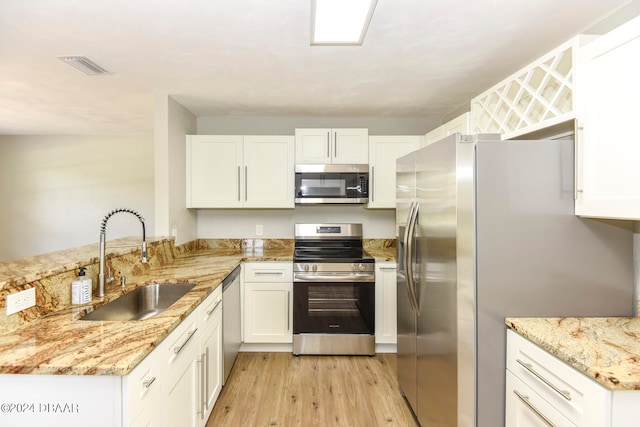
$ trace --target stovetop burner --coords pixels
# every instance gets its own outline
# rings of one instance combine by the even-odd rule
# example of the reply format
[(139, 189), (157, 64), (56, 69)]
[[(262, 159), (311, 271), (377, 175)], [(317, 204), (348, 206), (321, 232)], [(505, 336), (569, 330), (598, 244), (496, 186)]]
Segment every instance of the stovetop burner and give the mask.
[(362, 230), (361, 224), (295, 224), (294, 262), (300, 262), (335, 263), (339, 262), (350, 263), (373, 263), (374, 259), (365, 253), (363, 249)]

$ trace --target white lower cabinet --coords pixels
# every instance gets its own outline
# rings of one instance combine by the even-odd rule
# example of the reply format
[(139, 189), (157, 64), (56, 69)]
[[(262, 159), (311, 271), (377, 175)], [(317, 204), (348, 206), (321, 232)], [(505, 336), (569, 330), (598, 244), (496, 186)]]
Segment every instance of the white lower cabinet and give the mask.
[(203, 307), (202, 320), (203, 333), (200, 345), (200, 375), (201, 381), (200, 388), (202, 397), (201, 402), (200, 417), (205, 423), (212, 411), (215, 403), (222, 389), (223, 370), (222, 315), (222, 297), (221, 292), (213, 298), (215, 299)]
[(0, 375), (0, 402), (20, 404), (14, 409), (0, 412), (0, 426), (31, 425), (61, 426), (84, 425), (100, 427), (130, 426), (135, 427), (201, 427), (205, 425), (221, 389), (222, 375), (222, 286), (219, 286), (149, 354), (127, 376), (73, 375)]
[(376, 288), (375, 293), (375, 340), (376, 344), (397, 344), (397, 308), (396, 277), (396, 262), (376, 262), (375, 270), (375, 284)]
[(199, 389), (200, 384), (196, 362), (199, 356), (197, 341), (198, 327), (189, 330), (186, 336), (180, 336), (181, 340), (175, 343), (171, 350), (174, 354), (170, 356), (172, 366), (171, 371), (161, 386), (161, 408), (163, 426), (185, 426), (196, 427), (200, 424), (198, 410), (200, 406)]
[(511, 330), (507, 330), (507, 354), (505, 422), (506, 427), (539, 426), (622, 427), (638, 426), (640, 420), (636, 410), (640, 404), (640, 391), (612, 391), (603, 386)]
[(245, 343), (292, 343), (293, 339), (292, 313), (293, 309), (293, 266), (291, 262), (255, 262), (243, 264), (244, 292), (244, 331), (243, 335)]

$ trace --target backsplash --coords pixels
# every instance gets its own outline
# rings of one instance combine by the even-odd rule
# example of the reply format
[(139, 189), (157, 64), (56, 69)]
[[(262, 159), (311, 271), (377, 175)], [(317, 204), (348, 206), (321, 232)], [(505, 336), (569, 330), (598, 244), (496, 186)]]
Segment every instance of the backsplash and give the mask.
[[(44, 315), (71, 307), (71, 282), (76, 278), (79, 267), (85, 267), (87, 276), (93, 279), (93, 299), (91, 304), (99, 303), (100, 299), (95, 297), (96, 293), (98, 270), (98, 245), (96, 244), (0, 263), (0, 333), (14, 329), (19, 326)], [(181, 253), (190, 249), (187, 245), (176, 248), (172, 239), (148, 239), (148, 263), (142, 265), (140, 261), (139, 238), (127, 238), (107, 242), (106, 266), (111, 268), (111, 272), (114, 279), (112, 286), (118, 286), (120, 276), (134, 277), (142, 270), (172, 262), (173, 259)], [(25, 290), (30, 288), (36, 288), (36, 305), (8, 316), (6, 314), (6, 299), (8, 294)]]

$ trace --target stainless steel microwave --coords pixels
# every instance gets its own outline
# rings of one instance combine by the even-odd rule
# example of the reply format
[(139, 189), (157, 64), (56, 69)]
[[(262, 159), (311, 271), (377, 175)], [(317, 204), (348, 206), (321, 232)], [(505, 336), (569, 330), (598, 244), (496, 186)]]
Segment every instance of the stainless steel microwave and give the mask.
[(302, 204), (328, 204), (341, 203), (362, 204), (368, 202), (369, 186), (368, 164), (300, 164), (295, 166), (295, 203)]

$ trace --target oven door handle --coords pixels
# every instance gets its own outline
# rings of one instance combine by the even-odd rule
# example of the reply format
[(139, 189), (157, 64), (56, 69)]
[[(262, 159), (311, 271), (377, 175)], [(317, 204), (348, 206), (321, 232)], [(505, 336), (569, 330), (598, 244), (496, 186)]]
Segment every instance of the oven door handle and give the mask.
[(314, 273), (309, 274), (301, 273), (294, 273), (294, 282), (333, 282), (337, 283), (342, 282), (348, 283), (357, 282), (375, 282), (375, 275), (368, 273), (355, 273), (344, 275), (346, 274), (334, 273), (324, 273), (320, 274)]

